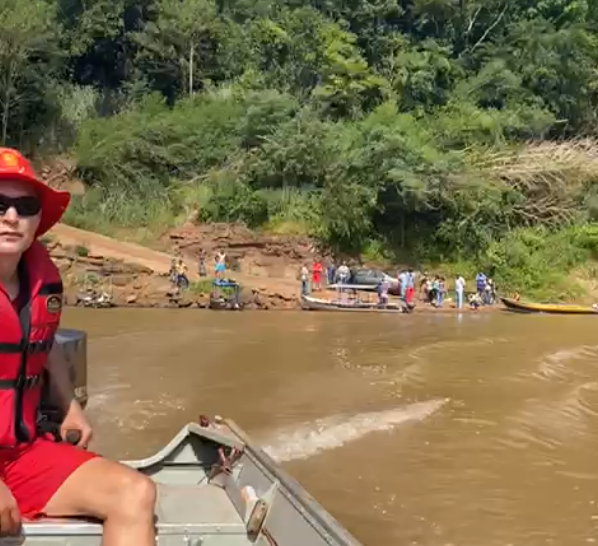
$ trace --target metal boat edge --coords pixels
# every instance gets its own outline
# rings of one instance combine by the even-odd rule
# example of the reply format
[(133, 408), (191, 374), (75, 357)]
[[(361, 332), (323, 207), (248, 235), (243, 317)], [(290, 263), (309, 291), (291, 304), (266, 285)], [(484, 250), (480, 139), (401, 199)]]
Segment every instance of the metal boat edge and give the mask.
[(269, 473), (271, 478), (277, 480), (282, 486), (281, 493), (287, 495), (288, 500), (294, 504), (297, 508), (310, 516), (319, 526), (322, 531), (335, 539), (329, 544), (352, 546), (362, 546), (328, 511), (324, 509), (316, 499), (310, 495), (304, 487), (287, 473), (260, 447), (251, 440), (246, 434), (234, 421), (228, 419), (224, 421), (232, 432), (244, 442), (247, 454), (255, 459), (256, 463), (262, 466), (263, 470)]

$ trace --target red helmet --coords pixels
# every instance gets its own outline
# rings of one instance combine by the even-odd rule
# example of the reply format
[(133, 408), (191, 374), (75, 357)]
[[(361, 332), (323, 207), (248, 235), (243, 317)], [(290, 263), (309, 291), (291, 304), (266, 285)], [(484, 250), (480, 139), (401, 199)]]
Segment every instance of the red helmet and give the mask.
[(0, 193), (2, 181), (13, 180), (20, 181), (25, 183), (32, 187), (40, 200), (41, 206), (41, 218), (39, 226), (36, 233), (36, 237), (42, 235), (50, 229), (59, 221), (66, 210), (70, 201), (70, 195), (68, 192), (60, 191), (50, 187), (44, 182), (38, 178), (29, 161), (20, 153), (14, 149), (6, 148), (0, 148)]

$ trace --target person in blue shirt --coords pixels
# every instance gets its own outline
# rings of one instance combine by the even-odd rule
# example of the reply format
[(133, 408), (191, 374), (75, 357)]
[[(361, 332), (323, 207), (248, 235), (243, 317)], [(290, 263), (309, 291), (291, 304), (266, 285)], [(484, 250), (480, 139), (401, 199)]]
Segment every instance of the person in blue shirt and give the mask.
[(406, 288), (405, 301), (410, 304), (413, 300), (414, 294), (414, 273), (412, 268), (409, 268), (406, 274)]
[(407, 271), (403, 270), (402, 269), (398, 277), (399, 281), (399, 296), (401, 299), (405, 299), (409, 281), (408, 275)]
[(482, 297), (483, 297), (486, 286), (487, 278), (485, 274), (481, 272), (476, 275), (475, 281), (476, 283), (476, 290), (481, 298)]

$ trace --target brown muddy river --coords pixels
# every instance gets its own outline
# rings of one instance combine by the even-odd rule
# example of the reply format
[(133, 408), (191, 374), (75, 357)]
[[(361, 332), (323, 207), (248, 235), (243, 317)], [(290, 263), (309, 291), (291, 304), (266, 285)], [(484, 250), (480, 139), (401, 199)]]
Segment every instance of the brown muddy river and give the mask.
[(232, 417), (254, 437), (366, 546), (500, 546), (581, 545), (598, 541), (598, 319), (589, 317), (520, 316), (503, 313), (485, 314), (397, 316), (302, 313), (220, 313), (165, 310), (130, 310), (96, 311), (68, 310), (64, 324), (89, 331), (89, 412), (96, 429), (95, 449), (114, 457), (138, 457), (150, 454), (168, 441), (185, 422), (196, 419), (200, 412)]

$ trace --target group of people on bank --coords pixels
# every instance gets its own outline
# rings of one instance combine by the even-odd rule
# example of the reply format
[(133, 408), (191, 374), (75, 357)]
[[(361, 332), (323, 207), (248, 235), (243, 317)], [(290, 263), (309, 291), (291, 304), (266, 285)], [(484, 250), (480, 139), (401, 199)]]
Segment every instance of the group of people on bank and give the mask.
[[(174, 256), (172, 259), (169, 273), (169, 277), (172, 284), (180, 289), (186, 289), (189, 285), (188, 272), (188, 268), (183, 258)], [(214, 277), (217, 279), (224, 279), (226, 271), (226, 253), (221, 249), (214, 255)], [(199, 250), (198, 265), (198, 275), (201, 277), (207, 277), (206, 258), (206, 253), (203, 248)]]
[(337, 283), (344, 284), (349, 282), (351, 277), (351, 272), (346, 262), (342, 261), (340, 266), (336, 267), (334, 262), (330, 262), (328, 266), (324, 267), (322, 260), (318, 258), (313, 260), (310, 269), (306, 263), (301, 267), (299, 275), (301, 282), (301, 295), (307, 295), (310, 291), (310, 285), (312, 291), (318, 291), (322, 289), (324, 282), (329, 285)]
[[(385, 276), (380, 280), (376, 288), (381, 305), (387, 303), (391, 292), (409, 304), (414, 303), (416, 287), (419, 287), (419, 301), (437, 308), (442, 308), (447, 301), (452, 300), (456, 308), (461, 309), (467, 304), (471, 309), (477, 309), (481, 306), (494, 304), (496, 300), (496, 286), (493, 280), (482, 272), (478, 273), (475, 278), (475, 290), (468, 292), (466, 279), (461, 274), (455, 277), (454, 286), (450, 287), (445, 276), (437, 274), (432, 275), (427, 272), (417, 273), (410, 267), (397, 272), (396, 278)], [(311, 265), (305, 264), (301, 267), (299, 275), (301, 283), (301, 294), (306, 295), (311, 291), (321, 291), (324, 285), (347, 284), (351, 282), (352, 273), (346, 262), (342, 261), (338, 268), (332, 260), (326, 267), (321, 259), (317, 258), (312, 261)]]
[[(457, 275), (455, 279), (453, 288), (454, 294), (454, 303), (456, 308), (460, 309), (464, 307), (466, 300), (470, 308), (477, 309), (483, 305), (493, 305), (496, 301), (496, 286), (493, 280), (480, 271), (475, 278), (475, 290), (467, 293), (466, 289), (467, 283), (462, 275)], [(437, 308), (441, 308), (446, 300), (450, 298), (450, 289), (444, 276), (438, 275), (430, 275), (424, 271), (420, 283), (420, 297), (421, 301), (426, 302)]]

